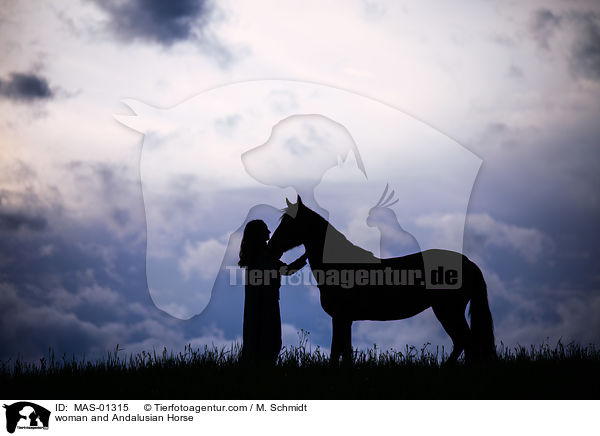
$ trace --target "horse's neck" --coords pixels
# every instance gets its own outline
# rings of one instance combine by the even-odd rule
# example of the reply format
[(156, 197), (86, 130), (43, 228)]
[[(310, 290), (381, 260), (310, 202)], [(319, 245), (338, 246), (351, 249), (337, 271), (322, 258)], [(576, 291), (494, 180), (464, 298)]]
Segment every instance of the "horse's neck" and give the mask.
[(363, 263), (370, 263), (377, 260), (372, 253), (352, 244), (346, 237), (327, 221), (318, 215), (315, 214), (311, 221), (307, 222), (305, 225), (309, 230), (305, 232), (306, 236), (303, 242), (312, 268), (321, 268), (326, 262), (329, 266), (336, 263), (346, 263), (350, 262)]
[(312, 268), (317, 268), (323, 265), (323, 251), (325, 243), (325, 238), (328, 222), (321, 218), (321, 220), (314, 218), (315, 222), (310, 226), (311, 230), (305, 234), (310, 234), (310, 237), (306, 237), (303, 242), (311, 267)]
[(312, 269), (322, 269), (323, 265), (323, 254), (322, 249), (319, 249), (309, 244), (305, 244), (306, 254), (307, 254), (309, 263)]

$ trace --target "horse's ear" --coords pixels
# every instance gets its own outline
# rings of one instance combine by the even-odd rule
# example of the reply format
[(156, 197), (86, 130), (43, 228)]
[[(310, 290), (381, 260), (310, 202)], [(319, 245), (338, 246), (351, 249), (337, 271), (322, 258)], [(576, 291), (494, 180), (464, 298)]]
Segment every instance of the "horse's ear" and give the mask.
[(292, 204), (287, 198), (286, 196), (286, 203), (289, 208), (290, 206), (291, 208)]
[(301, 204), (303, 207), (303, 204), (300, 196), (298, 194), (297, 199), (297, 203), (300, 207)]

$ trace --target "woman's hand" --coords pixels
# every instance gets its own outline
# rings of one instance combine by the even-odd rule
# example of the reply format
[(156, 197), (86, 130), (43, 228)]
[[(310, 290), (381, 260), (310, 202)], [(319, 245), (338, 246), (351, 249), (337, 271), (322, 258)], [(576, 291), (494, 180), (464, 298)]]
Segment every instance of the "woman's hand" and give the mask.
[(308, 255), (305, 252), (304, 254), (288, 265), (284, 272), (281, 273), (284, 275), (289, 275), (293, 274), (305, 266), (307, 262)]

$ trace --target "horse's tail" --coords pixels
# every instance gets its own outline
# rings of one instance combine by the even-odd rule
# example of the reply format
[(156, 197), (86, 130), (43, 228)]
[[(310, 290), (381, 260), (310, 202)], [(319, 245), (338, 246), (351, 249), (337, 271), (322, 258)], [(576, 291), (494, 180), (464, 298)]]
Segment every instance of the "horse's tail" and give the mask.
[(472, 263), (474, 270), (474, 281), (472, 289), (471, 300), (469, 311), (471, 324), (472, 340), (472, 357), (474, 360), (487, 361), (493, 360), (497, 357), (496, 353), (492, 315), (489, 306), (487, 294), (487, 286), (482, 273), (478, 266)]

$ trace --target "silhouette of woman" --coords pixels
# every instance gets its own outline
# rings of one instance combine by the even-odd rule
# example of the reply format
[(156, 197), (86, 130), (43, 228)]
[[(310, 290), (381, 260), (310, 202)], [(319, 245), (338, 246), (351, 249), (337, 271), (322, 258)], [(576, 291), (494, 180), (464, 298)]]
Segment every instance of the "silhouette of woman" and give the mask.
[(281, 275), (292, 275), (306, 264), (307, 256), (303, 255), (289, 265), (274, 257), (267, 247), (270, 232), (263, 220), (251, 220), (245, 227), (241, 244), (239, 266), (246, 268), (243, 331), (243, 344), (241, 354), (242, 361), (249, 363), (259, 363), (273, 365), (276, 361), (282, 345), (280, 312), (279, 303), (279, 292)]

